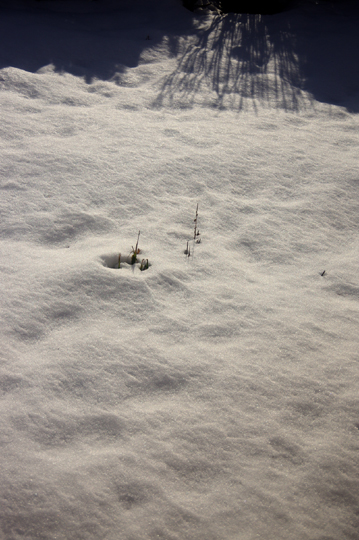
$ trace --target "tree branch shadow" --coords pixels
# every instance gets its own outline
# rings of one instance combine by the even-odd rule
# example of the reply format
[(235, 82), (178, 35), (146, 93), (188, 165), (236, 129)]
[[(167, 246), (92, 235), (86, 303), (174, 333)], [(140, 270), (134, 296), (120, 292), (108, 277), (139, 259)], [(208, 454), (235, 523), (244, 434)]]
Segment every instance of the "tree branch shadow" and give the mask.
[(207, 95), (213, 106), (219, 109), (227, 108), (244, 110), (251, 105), (255, 108), (258, 102), (276, 103), (278, 107), (288, 110), (298, 111), (303, 104), (302, 94), (303, 80), (301, 73), (301, 65), (295, 51), (295, 37), (291, 31), (290, 22), (284, 19), (280, 25), (271, 25), (271, 18), (252, 14), (229, 14), (215, 17), (207, 28), (198, 31), (194, 39), (183, 38), (179, 50), (179, 55), (176, 69), (162, 80), (161, 90), (154, 103), (154, 107), (169, 105), (180, 107), (190, 107), (196, 103), (199, 95)]

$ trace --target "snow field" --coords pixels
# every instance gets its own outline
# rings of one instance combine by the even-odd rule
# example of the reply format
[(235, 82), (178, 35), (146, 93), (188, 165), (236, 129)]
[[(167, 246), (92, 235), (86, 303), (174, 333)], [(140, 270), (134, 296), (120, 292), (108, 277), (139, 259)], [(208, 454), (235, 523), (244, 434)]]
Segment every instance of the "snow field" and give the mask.
[[(197, 30), (189, 30), (190, 15), (173, 1), (171, 11), (115, 10), (111, 2), (77, 3), (78, 15), (69, 12), (65, 1), (34, 3), (27, 14), (22, 3), (2, 6), (8, 24), (21, 21), (25, 32), (36, 36), (37, 53), (25, 54), (24, 46), (1, 53), (1, 282), (1, 504), (0, 531), (5, 539), (187, 539), (343, 540), (357, 537), (358, 366), (358, 120), (353, 111), (353, 82), (343, 79), (338, 104), (318, 99), (293, 81), (301, 79), (297, 62), (288, 62), (284, 73), (274, 67), (284, 57), (269, 49), (268, 76), (257, 61), (257, 71), (243, 69), (246, 60), (227, 21), (196, 18)], [(313, 7), (265, 19), (266, 29), (301, 28), (309, 51), (318, 40)], [(140, 230), (140, 257), (148, 258), (152, 266), (144, 272), (125, 264), (120, 269), (111, 267), (119, 253), (128, 256)], [(192, 246), (193, 224), (197, 202), (202, 243)], [(190, 56), (204, 35), (212, 46), (197, 54), (192, 72)], [(337, 31), (341, 37), (354, 26), (344, 13)], [(51, 41), (52, 61), (41, 45), (41, 36)], [(126, 40), (119, 47), (121, 70), (116, 64), (115, 40)], [(325, 11), (326, 29), (334, 30), (330, 12)], [(237, 72), (225, 53), (233, 49)], [(189, 240), (192, 257), (183, 255)], [(265, 24), (251, 18), (246, 24)], [(314, 74), (307, 84), (316, 87)], [(255, 91), (245, 92), (244, 83)]]

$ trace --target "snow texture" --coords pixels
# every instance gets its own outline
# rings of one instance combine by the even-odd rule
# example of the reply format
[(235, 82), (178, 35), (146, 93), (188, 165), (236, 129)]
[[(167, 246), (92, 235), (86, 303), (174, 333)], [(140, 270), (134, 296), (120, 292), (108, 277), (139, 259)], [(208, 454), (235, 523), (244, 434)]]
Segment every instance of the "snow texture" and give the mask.
[[(359, 335), (358, 220), (359, 206), (359, 11), (356, 3), (304, 2), (273, 16), (190, 13), (179, 1), (0, 0), (0, 192), (1, 359), (0, 364), (0, 539), (8, 540), (356, 540), (359, 536), (358, 510), (359, 436), (358, 367)], [(149, 268), (142, 272), (129, 258), (140, 230), (138, 261), (149, 259)], [(196, 204), (201, 243), (193, 241)], [(188, 241), (191, 255), (184, 254)]]

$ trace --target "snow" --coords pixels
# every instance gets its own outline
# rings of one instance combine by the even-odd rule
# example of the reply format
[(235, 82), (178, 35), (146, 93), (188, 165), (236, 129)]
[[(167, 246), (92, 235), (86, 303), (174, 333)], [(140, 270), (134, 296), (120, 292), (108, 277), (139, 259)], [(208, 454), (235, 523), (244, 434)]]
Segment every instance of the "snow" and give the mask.
[[(266, 17), (190, 13), (177, 1), (130, 1), (0, 0), (1, 190), (1, 363), (0, 367), (1, 425), (0, 537), (5, 539), (88, 540), (228, 540), (342, 540), (358, 538), (359, 419), (358, 414), (358, 280), (359, 138), (358, 7), (353, 3), (300, 2), (288, 12)], [(127, 263), (139, 231), (139, 257), (150, 260), (147, 271)], [(201, 243), (192, 241), (196, 204)], [(191, 256), (183, 254), (189, 241)]]

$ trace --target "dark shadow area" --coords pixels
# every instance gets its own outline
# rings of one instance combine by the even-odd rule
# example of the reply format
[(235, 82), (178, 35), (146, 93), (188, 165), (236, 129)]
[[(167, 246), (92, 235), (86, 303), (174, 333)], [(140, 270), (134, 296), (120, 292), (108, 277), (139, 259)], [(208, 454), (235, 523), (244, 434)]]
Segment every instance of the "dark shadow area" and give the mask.
[[(206, 17), (192, 14), (182, 6), (181, 0), (153, 1), (149, 10), (144, 0), (139, 0), (143, 11), (135, 10), (130, 0), (113, 3), (113, 13), (107, 9), (85, 13), (53, 12), (46, 8), (31, 9), (26, 13), (0, 7), (0, 69), (10, 66), (35, 73), (45, 66), (52, 65), (55, 71), (82, 77), (89, 84), (95, 79), (113, 82), (120, 85), (124, 73), (139, 64), (141, 54), (166, 40), (167, 53), (176, 59), (176, 68), (164, 77), (154, 107), (168, 106), (189, 107), (201, 100), (212, 107), (243, 110), (249, 106), (257, 107), (261, 103), (267, 103), (286, 110), (297, 111), (308, 105), (307, 91), (314, 100), (343, 106), (353, 112), (359, 112), (359, 16), (358, 2), (298, 1), (291, 9), (275, 15), (243, 14), (229, 14)], [(101, 7), (101, 0), (89, 3)], [(45, 2), (31, 2), (41, 7)]]
[(289, 6), (291, 0), (183, 0), (183, 5), (189, 10), (194, 11), (199, 8), (207, 8), (211, 9), (214, 8), (218, 10), (222, 13), (258, 14), (272, 14), (281, 12)]
[[(315, 100), (326, 103), (343, 106), (350, 112), (359, 113), (359, 2), (355, 0), (342, 1), (334, 0), (324, 0), (313, 5), (305, 19), (294, 20), (295, 26), (296, 45), (295, 46), (300, 64), (300, 68), (303, 78), (303, 89), (311, 93)], [(318, 16), (315, 14), (318, 9)]]
[[(82, 77), (89, 83), (96, 79), (118, 81), (124, 71), (138, 65), (141, 53), (161, 42), (168, 29), (168, 16), (163, 8), (164, 0), (157, 2), (152, 1), (152, 10), (148, 9), (144, 0), (137, 0), (135, 10), (130, 0), (115, 0), (104, 2), (97, 0), (59, 2), (61, 9), (57, 10), (57, 2), (45, 1), (35, 1), (23, 2), (23, 9), (11, 9), (11, 2), (5, 2), (5, 8), (0, 0), (0, 69), (11, 66), (30, 72), (35, 73), (45, 66), (53, 65), (55, 71)], [(175, 12), (182, 11), (185, 23), (191, 27), (191, 14), (184, 9), (179, 2)], [(180, 18), (171, 23), (171, 30), (182, 29), (184, 25)]]
[(289, 0), (221, 0), (221, 7), (222, 11), (226, 13), (265, 14), (273, 14), (278, 13), (284, 10), (289, 4)]

